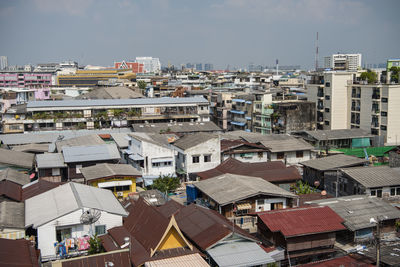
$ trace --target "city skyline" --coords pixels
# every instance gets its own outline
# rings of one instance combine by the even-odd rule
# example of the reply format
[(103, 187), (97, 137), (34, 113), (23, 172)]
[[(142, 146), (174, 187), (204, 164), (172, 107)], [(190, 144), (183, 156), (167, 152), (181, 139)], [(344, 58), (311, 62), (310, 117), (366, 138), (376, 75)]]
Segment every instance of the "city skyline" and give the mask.
[(400, 6), (399, 1), (352, 1), (348, 0), (336, 1), (290, 1), (233, 0), (227, 1), (177, 1), (163, 0), (141, 1), (112, 1), (78, 0), (66, 1), (34, 0), (36, 1), (1, 1), (0, 6), (0, 29), (5, 37), (0, 45), (0, 54), (8, 57), (8, 65), (17, 65), (74, 60), (83, 65), (93, 65), (112, 66), (115, 61), (126, 60), (141, 56), (158, 57), (164, 66), (171, 64), (178, 66), (188, 63), (212, 63), (216, 69), (223, 69), (228, 66), (242, 68), (251, 64), (273, 66), (278, 57), (280, 65), (300, 65), (306, 69), (312, 69), (315, 63), (315, 52), (316, 32), (319, 32), (319, 61), (322, 65), (323, 57), (336, 53), (361, 53), (363, 57), (363, 65), (386, 62), (388, 58), (398, 57), (397, 48), (400, 38), (396, 33), (400, 24), (396, 12)]

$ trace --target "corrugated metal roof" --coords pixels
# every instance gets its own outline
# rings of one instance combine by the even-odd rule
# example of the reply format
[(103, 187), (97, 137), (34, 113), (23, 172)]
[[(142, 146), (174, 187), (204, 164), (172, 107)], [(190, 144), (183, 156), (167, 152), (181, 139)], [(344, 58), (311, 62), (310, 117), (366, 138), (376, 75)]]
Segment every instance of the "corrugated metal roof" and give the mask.
[(363, 167), (351, 168), (340, 170), (345, 174), (355, 180), (366, 188), (378, 187), (391, 186), (396, 186), (400, 185), (400, 168), (391, 168), (388, 166), (381, 166), (377, 167)]
[(164, 123), (142, 124), (136, 124), (132, 125), (134, 131), (137, 132), (159, 133), (161, 130), (165, 131), (170, 130), (170, 132), (177, 133), (203, 132), (222, 132), (222, 129), (217, 126), (214, 122), (176, 122), (178, 123), (172, 122), (174, 123)]
[(145, 267), (205, 267), (209, 266), (205, 260), (197, 253), (193, 254), (176, 257), (170, 258), (160, 259), (162, 260), (150, 261), (145, 263)]
[(317, 140), (323, 141), (325, 140), (346, 139), (359, 138), (368, 137), (372, 137), (372, 135), (368, 132), (362, 129), (358, 128), (353, 128), (355, 129), (349, 129), (329, 130), (325, 130), (307, 131), (303, 131), (312, 137)]
[(115, 267), (124, 266), (131, 266), (129, 255), (129, 249), (125, 249), (123, 250), (119, 250), (98, 254), (69, 259), (63, 260), (61, 262), (61, 267), (75, 267), (96, 266), (111, 266), (105, 263), (113, 263)]
[(36, 160), (37, 166), (39, 169), (50, 168), (60, 168), (68, 166), (64, 163), (64, 159), (62, 154), (60, 153), (43, 153), (45, 154), (40, 154), (36, 155)]
[(41, 179), (37, 180), (32, 182), (22, 187), (22, 201), (24, 201), (27, 199), (45, 192), (61, 185), (65, 183), (59, 182), (52, 182)]
[(40, 252), (35, 249), (35, 247), (30, 240), (21, 239), (17, 240), (6, 239), (0, 238), (0, 244), (1, 250), (0, 257), (0, 261), (3, 267), (4, 266), (39, 267), (39, 258)]
[(112, 133), (111, 136), (114, 141), (120, 149), (128, 148), (129, 144), (128, 137), (127, 133)]
[(85, 135), (72, 138), (69, 138), (65, 140), (59, 141), (56, 142), (57, 152), (61, 152), (64, 147), (80, 146), (84, 146), (101, 145), (106, 143), (100, 138), (101, 137), (97, 134), (91, 134), (89, 135)]
[(196, 134), (186, 135), (173, 143), (173, 145), (183, 150), (185, 150), (196, 146), (204, 143), (212, 139), (219, 139), (218, 136), (210, 134), (204, 133), (194, 133)]
[(115, 144), (107, 144), (103, 145), (87, 146), (67, 147), (64, 147), (62, 152), (63, 154), (65, 163), (80, 162), (94, 161), (109, 160), (119, 160), (120, 156), (119, 152)]
[(379, 216), (385, 220), (396, 219), (400, 218), (400, 211), (388, 203), (387, 203), (381, 199), (375, 197), (357, 196), (349, 196), (345, 197), (335, 198), (324, 200), (320, 200), (308, 202), (310, 204), (316, 204), (320, 206), (328, 206), (333, 210), (341, 217), (345, 220), (344, 225), (352, 231), (373, 227), (375, 225), (370, 223), (370, 219)]
[(0, 171), (0, 181), (1, 181), (5, 180), (10, 181), (22, 186), (30, 182), (30, 179), (28, 174), (22, 173), (16, 170), (10, 168), (6, 168), (6, 169)]
[(27, 112), (34, 108), (45, 108), (56, 107), (60, 108), (65, 107), (79, 107), (102, 106), (114, 106), (137, 105), (158, 105), (191, 104), (208, 104), (209, 102), (203, 97), (187, 97), (181, 98), (164, 97), (160, 98), (150, 98), (128, 99), (106, 99), (84, 100), (67, 100), (45, 101), (29, 101), (27, 104)]
[(283, 236), (288, 237), (311, 234), (337, 231), (346, 229), (343, 224), (344, 220), (328, 207), (303, 207), (305, 208), (286, 209), (266, 212), (262, 212), (257, 214), (259, 218), (272, 232), (281, 232)]
[(28, 169), (31, 169), (33, 166), (34, 158), (34, 154), (16, 151), (0, 148), (0, 163), (10, 166), (14, 166), (21, 167)]
[(255, 266), (262, 265), (275, 262), (275, 260), (255, 242), (243, 241), (237, 242), (229, 242), (218, 245), (208, 250), (207, 251), (216, 263), (221, 267), (234, 267)]
[(31, 144), (19, 145), (11, 147), (13, 148), (11, 149), (15, 151), (26, 152), (34, 152), (38, 153), (43, 152), (47, 152), (49, 148), (49, 145), (47, 144), (37, 144), (33, 143)]
[(93, 166), (87, 167), (82, 168), (81, 170), (82, 174), (85, 178), (88, 181), (101, 178), (115, 176), (141, 176), (141, 172), (139, 171), (131, 165), (127, 164), (113, 164), (103, 163), (101, 164), (97, 164)]
[(25, 219), (25, 223), (26, 227), (30, 226), (36, 228), (61, 216), (63, 216), (80, 209), (87, 208), (91, 208), (106, 212), (123, 216), (127, 216), (128, 214), (110, 190), (102, 189), (86, 185), (71, 182), (55, 188), (43, 193), (30, 198), (25, 201), (26, 208)]
[(295, 198), (295, 195), (261, 178), (248, 176), (244, 176), (232, 174), (224, 174), (219, 176), (198, 182), (193, 185), (210, 197), (220, 205), (224, 205), (259, 194), (287, 197), (290, 198)]
[(292, 137), (283, 141), (281, 140), (262, 140), (260, 143), (266, 147), (273, 153), (277, 152), (296, 151), (312, 150), (315, 148), (305, 141), (303, 140)]
[(21, 201), (22, 190), (21, 185), (5, 180), (1, 181), (0, 182), (0, 195), (3, 199), (5, 196), (6, 200), (7, 198), (11, 200), (18, 201), (18, 202)]
[(334, 155), (322, 158), (314, 159), (302, 162), (300, 164), (305, 166), (311, 168), (322, 171), (333, 170), (339, 168), (349, 167), (354, 166), (358, 166), (363, 165), (363, 164), (368, 162), (367, 160), (341, 154), (337, 154), (339, 155)]
[[(372, 155), (377, 157), (381, 157), (388, 153), (394, 148), (396, 148), (396, 146), (386, 146), (384, 147), (372, 147), (366, 148), (366, 149), (368, 156), (371, 156)], [(335, 149), (332, 151), (338, 151), (342, 152), (346, 155), (355, 156), (361, 158), (365, 158), (365, 155), (364, 148), (354, 148), (352, 149), (346, 148), (344, 149)]]
[(297, 266), (306, 267), (357, 267), (372, 267), (376, 265), (371, 264), (375, 261), (371, 260), (376, 257), (371, 257), (371, 259), (368, 259), (367, 257), (360, 255), (355, 254), (351, 254), (333, 259), (323, 260), (306, 264), (299, 265)]

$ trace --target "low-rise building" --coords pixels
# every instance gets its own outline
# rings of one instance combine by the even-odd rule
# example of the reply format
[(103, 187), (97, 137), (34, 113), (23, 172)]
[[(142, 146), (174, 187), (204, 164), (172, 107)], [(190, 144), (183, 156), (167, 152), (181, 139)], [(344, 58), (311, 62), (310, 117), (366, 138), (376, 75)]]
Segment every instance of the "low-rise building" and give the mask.
[(54, 182), (66, 181), (68, 177), (67, 169), (67, 165), (64, 161), (64, 157), (63, 157), (62, 153), (46, 153), (42, 154), (36, 155), (36, 166), (39, 179), (42, 179)]
[(85, 180), (86, 184), (100, 188), (111, 190), (117, 198), (124, 198), (131, 194), (136, 192), (136, 179), (142, 176), (140, 172), (132, 166), (128, 164), (113, 164), (104, 163), (100, 164), (97, 164), (93, 166), (81, 168), (81, 172)]
[(259, 162), (264, 162), (268, 161), (268, 149), (263, 146), (241, 140), (233, 140), (221, 139), (221, 162), (226, 160), (229, 158), (233, 158), (238, 160), (242, 162), (252, 162), (250, 163)]

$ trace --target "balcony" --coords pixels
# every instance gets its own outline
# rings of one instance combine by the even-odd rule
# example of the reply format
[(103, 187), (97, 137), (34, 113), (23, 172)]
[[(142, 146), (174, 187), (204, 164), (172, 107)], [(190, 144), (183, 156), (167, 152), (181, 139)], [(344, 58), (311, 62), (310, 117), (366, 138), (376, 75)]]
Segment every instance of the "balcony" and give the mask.
[(317, 105), (317, 109), (320, 110), (324, 110), (324, 109), (323, 105)]
[(317, 95), (317, 97), (322, 98), (324, 97), (324, 93), (322, 92), (318, 92)]
[(380, 94), (374, 93), (372, 95), (372, 99), (376, 99), (374, 100), (379, 99), (380, 99)]
[(371, 125), (372, 128), (379, 128), (379, 122), (372, 122)]
[(360, 110), (360, 106), (352, 106), (351, 109), (351, 111), (355, 111), (359, 112)]
[(379, 115), (380, 111), (380, 109), (378, 108), (373, 109), (371, 110), (372, 114), (374, 114)]
[(352, 92), (352, 98), (360, 98), (361, 96), (360, 92), (359, 94), (353, 94)]

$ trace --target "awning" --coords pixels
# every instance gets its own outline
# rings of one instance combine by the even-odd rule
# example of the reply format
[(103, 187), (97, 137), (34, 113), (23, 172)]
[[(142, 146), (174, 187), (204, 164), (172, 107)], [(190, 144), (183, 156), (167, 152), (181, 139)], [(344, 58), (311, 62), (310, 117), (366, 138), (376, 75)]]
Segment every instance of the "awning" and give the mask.
[(126, 149), (122, 151), (126, 154), (130, 154), (129, 155), (133, 154), (133, 151), (129, 149)]
[(152, 159), (151, 162), (154, 163), (168, 162), (172, 162), (173, 160), (173, 158), (169, 157), (167, 158), (160, 158)]
[(238, 114), (245, 114), (245, 112), (244, 111), (230, 110), (231, 113)]
[(130, 155), (129, 158), (135, 161), (138, 161), (143, 160), (145, 159), (141, 156), (137, 154), (132, 154), (134, 155)]
[(242, 99), (232, 99), (232, 102), (238, 102), (243, 103), (246, 101)]
[(275, 262), (276, 260), (271, 257), (271, 253), (268, 253), (261, 248), (256, 242), (246, 241), (238, 241), (236, 242), (231, 242), (223, 243), (212, 248), (207, 251), (208, 253), (217, 264), (218, 266), (223, 267), (228, 267), (234, 266), (238, 267), (243, 266), (255, 266), (262, 265)]
[(98, 187), (101, 188), (117, 186), (123, 186), (130, 185), (132, 184), (132, 180), (125, 180), (123, 181), (112, 181), (108, 182), (98, 183)]
[(250, 210), (252, 207), (250, 203), (240, 203), (242, 204), (237, 204), (237, 210)]
[(232, 121), (230, 123), (234, 125), (243, 126), (245, 126), (246, 123), (242, 122), (238, 122)]

